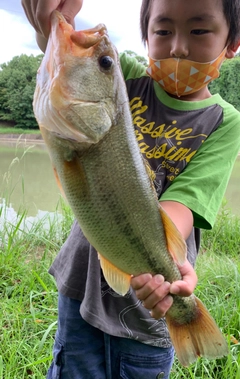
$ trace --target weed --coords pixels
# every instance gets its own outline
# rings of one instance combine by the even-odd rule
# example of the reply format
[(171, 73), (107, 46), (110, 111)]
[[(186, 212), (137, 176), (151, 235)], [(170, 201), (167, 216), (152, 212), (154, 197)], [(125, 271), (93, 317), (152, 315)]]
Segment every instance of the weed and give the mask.
[[(25, 230), (24, 223), (26, 216), (24, 212), (19, 214), (15, 224), (7, 222), (0, 230), (0, 289), (0, 305), (1, 309), (0, 322), (0, 379), (44, 379), (52, 359), (52, 348), (57, 319), (57, 292), (54, 279), (48, 274), (48, 269), (59, 249), (69, 233), (73, 218), (70, 208), (62, 203), (62, 218), (55, 217), (48, 219), (48, 229), (43, 227), (43, 220), (38, 220)], [(240, 219), (231, 215), (223, 208), (212, 231), (203, 231), (202, 236), (202, 249), (198, 259), (196, 268), (199, 279), (195, 294), (202, 299), (224, 334), (229, 344), (229, 355), (221, 359), (210, 361), (201, 358), (188, 368), (181, 367), (176, 358), (171, 375), (171, 379), (240, 379), (240, 268), (239, 251)]]

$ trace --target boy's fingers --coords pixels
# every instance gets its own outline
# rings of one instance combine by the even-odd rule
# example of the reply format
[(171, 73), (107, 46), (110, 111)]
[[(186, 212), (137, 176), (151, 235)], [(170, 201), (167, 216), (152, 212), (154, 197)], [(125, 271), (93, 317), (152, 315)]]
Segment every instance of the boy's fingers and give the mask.
[(83, 4), (83, 0), (74, 0), (76, 1), (68, 0), (50, 0), (22, 0), (22, 6), (29, 21), (36, 31), (38, 33), (42, 35), (46, 38), (50, 37), (49, 36), (51, 25), (51, 15), (54, 10), (59, 10), (70, 24), (74, 27), (74, 19), (77, 14), (80, 10)]
[(171, 306), (173, 302), (173, 300), (172, 296), (167, 295), (162, 301), (157, 303), (151, 310), (150, 312), (151, 316), (157, 320), (158, 320), (163, 317), (164, 317), (166, 313)]
[(141, 275), (135, 276), (131, 278), (131, 284), (132, 288), (136, 291), (143, 287), (148, 281), (152, 279), (152, 275), (150, 274), (143, 274)]
[[(51, 25), (51, 15), (54, 10), (58, 9), (61, 3), (61, 0), (55, 0), (50, 2), (49, 0), (40, 0), (42, 1), (38, 1), (36, 11), (35, 9), (35, 14), (36, 22), (38, 29), (42, 35), (46, 38), (50, 37), (49, 36)], [(35, 0), (31, 1), (35, 2)]]
[[(165, 290), (165, 287), (168, 286), (168, 293), (170, 285), (169, 282), (166, 286), (163, 275), (158, 275), (152, 276), (152, 275), (148, 273), (146, 274), (142, 274), (132, 278), (131, 283), (133, 289), (135, 290), (137, 298), (141, 300), (144, 300), (157, 289), (156, 295), (160, 293), (161, 296), (161, 286), (164, 285), (163, 289)], [(166, 293), (166, 291), (163, 292)]]
[(69, 23), (74, 27), (74, 19), (82, 7), (83, 3), (83, 0), (78, 0), (73, 2), (68, 0), (69, 1), (65, 1), (61, 7), (59, 7), (59, 11), (60, 10), (67, 21)]
[[(163, 301), (169, 293), (170, 286), (170, 282), (163, 282), (162, 284), (157, 286), (158, 287), (153, 287), (153, 289), (150, 293), (146, 290), (144, 294), (144, 288), (141, 294), (141, 299), (143, 300), (143, 304), (145, 308), (150, 310), (154, 308), (158, 303)], [(165, 313), (165, 303), (163, 306), (163, 310)], [(137, 297), (139, 298), (138, 294), (136, 292)]]

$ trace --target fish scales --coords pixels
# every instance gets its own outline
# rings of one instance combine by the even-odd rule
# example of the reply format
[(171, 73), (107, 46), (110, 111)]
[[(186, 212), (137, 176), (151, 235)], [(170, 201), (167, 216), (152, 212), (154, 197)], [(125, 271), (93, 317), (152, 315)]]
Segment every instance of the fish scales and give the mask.
[[(186, 245), (182, 237), (160, 205), (138, 146), (134, 133), (125, 85), (115, 47), (109, 39), (105, 26), (101, 24), (94, 28), (84, 31), (75, 32), (58, 11), (53, 12), (51, 32), (46, 52), (38, 73), (37, 82), (33, 105), (36, 118), (49, 152), (58, 184), (63, 191), (86, 237), (99, 253), (101, 266), (106, 280), (114, 290), (123, 295), (128, 291), (131, 276), (146, 272), (154, 274), (161, 273), (169, 283), (182, 278), (176, 263), (182, 264), (186, 255)], [(228, 354), (228, 346), (215, 322), (201, 301), (193, 295), (185, 298), (174, 295), (173, 304), (166, 314), (166, 319), (171, 338), (180, 362), (186, 366), (195, 361), (199, 355), (212, 359)]]
[[(151, 183), (141, 156), (136, 154), (136, 164), (129, 164), (132, 155), (131, 150), (136, 140), (130, 123), (130, 133), (125, 129), (118, 126), (112, 128), (104, 140), (100, 143), (90, 148), (82, 155), (74, 149), (72, 153), (84, 173), (84, 180), (82, 174), (80, 183), (76, 182), (75, 177), (62, 179), (62, 184), (65, 195), (78, 218), (83, 231), (91, 243), (99, 252), (107, 257), (111, 254), (111, 259), (120, 269), (130, 274), (137, 274), (147, 272), (157, 273), (162, 272), (168, 280), (176, 280), (181, 278), (179, 272), (172, 263), (172, 258), (166, 251), (166, 255), (169, 260), (168, 265), (164, 261), (157, 259), (162, 250), (162, 246), (166, 246), (164, 231), (160, 223), (160, 216), (156, 196), (152, 190)], [(55, 161), (55, 166), (60, 177), (71, 174), (69, 170), (62, 174), (65, 157), (58, 153), (59, 161)], [(128, 255), (128, 260), (121, 260), (124, 254)], [(121, 152), (121, 146), (124, 146), (124, 153)], [(63, 142), (59, 140), (60, 149)], [(77, 196), (71, 196), (77, 192)], [(121, 142), (119, 150), (119, 139)], [(141, 175), (142, 180), (137, 176)], [(138, 170), (134, 169), (138, 165)]]

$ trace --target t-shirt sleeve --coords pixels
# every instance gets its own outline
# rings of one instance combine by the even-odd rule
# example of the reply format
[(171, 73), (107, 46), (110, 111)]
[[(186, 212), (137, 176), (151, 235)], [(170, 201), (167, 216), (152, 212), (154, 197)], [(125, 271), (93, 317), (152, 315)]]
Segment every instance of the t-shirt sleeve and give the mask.
[(146, 75), (146, 67), (142, 64), (139, 62), (138, 62), (136, 58), (132, 57), (125, 53), (121, 53), (120, 56), (120, 62), (122, 70), (123, 75), (125, 80), (128, 80), (133, 78), (140, 77)]
[(161, 197), (160, 201), (169, 200), (180, 202), (192, 210), (194, 218), (194, 226), (199, 228), (208, 229), (212, 228), (223, 199), (232, 170), (235, 161), (240, 148), (240, 114), (229, 104), (224, 101), (224, 108), (223, 123), (208, 138), (203, 144), (181, 174), (175, 178), (173, 182)]

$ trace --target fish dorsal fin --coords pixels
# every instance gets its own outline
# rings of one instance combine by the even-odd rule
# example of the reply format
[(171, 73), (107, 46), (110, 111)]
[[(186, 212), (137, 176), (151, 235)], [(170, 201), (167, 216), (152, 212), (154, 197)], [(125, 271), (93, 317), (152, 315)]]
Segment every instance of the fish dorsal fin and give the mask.
[(159, 209), (165, 233), (167, 248), (169, 252), (173, 258), (176, 263), (180, 265), (183, 265), (186, 259), (187, 253), (187, 248), (186, 243), (181, 234), (178, 230), (177, 228), (164, 209), (162, 208), (160, 204), (159, 205)]
[(125, 273), (112, 264), (112, 263), (98, 253), (102, 270), (105, 278), (110, 287), (116, 292), (121, 295), (125, 295), (128, 291), (130, 286), (131, 275)]

